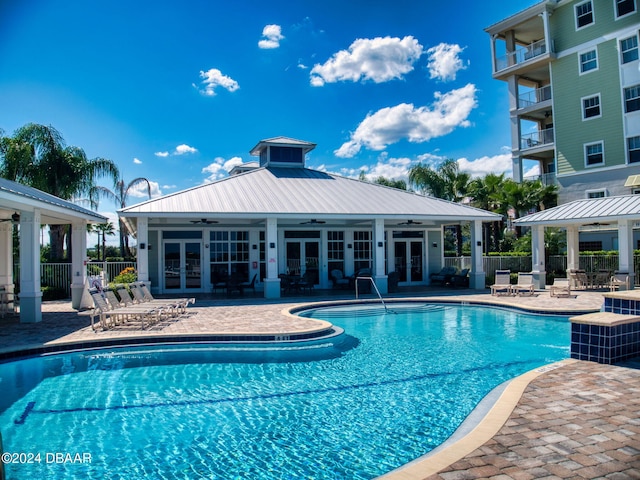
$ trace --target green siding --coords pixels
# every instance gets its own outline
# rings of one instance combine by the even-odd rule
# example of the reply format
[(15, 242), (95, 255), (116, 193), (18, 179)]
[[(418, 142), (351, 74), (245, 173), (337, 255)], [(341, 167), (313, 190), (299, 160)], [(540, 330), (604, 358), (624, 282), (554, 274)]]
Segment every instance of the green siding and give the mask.
[[(597, 168), (625, 165), (625, 154), (622, 118), (622, 106), (620, 80), (616, 39), (597, 44), (598, 58), (598, 70), (579, 75), (579, 54), (575, 53), (559, 59), (552, 64), (555, 133), (557, 158), (557, 174), (562, 175)], [(605, 165), (586, 167), (584, 161), (584, 144), (603, 140), (604, 144)], [(601, 117), (585, 121), (582, 120), (582, 103), (580, 99), (600, 93)]]
[(558, 53), (598, 38), (613, 31), (623, 29), (639, 22), (640, 16), (638, 12), (616, 20), (613, 0), (592, 0), (595, 23), (576, 31), (575, 6), (583, 2), (581, 0), (577, 0), (555, 9), (549, 20), (554, 46), (554, 51)]

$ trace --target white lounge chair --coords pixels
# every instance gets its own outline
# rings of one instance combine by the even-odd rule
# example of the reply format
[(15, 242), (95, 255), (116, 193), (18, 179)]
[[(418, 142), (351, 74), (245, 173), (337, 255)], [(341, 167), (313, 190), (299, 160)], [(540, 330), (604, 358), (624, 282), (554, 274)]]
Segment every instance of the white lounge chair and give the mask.
[(511, 295), (512, 293), (510, 279), (510, 270), (496, 270), (495, 275), (495, 283), (490, 287), (491, 291), (491, 295), (497, 296), (500, 295)]
[(567, 297), (571, 296), (571, 291), (570, 280), (567, 278), (554, 278), (554, 282), (550, 290), (550, 296), (555, 297)]
[(512, 293), (516, 295), (534, 295), (535, 291), (535, 287), (533, 283), (533, 273), (522, 273), (518, 272), (518, 281), (516, 285), (512, 285), (511, 288)]
[(610, 291), (623, 290), (629, 290), (630, 284), (629, 275), (624, 273), (615, 273), (611, 278), (609, 284)]

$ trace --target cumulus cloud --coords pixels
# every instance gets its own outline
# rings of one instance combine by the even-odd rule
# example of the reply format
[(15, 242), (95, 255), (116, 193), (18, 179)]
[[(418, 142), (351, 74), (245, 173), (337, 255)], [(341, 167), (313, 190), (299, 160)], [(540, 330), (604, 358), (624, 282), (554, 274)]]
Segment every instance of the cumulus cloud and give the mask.
[(160, 157), (167, 157), (169, 156), (169, 152), (167, 151), (163, 151), (165, 152), (155, 152), (154, 155)]
[(505, 173), (510, 176), (512, 168), (512, 158), (511, 153), (504, 153), (492, 156), (484, 156), (473, 160), (469, 160), (466, 158), (461, 158), (457, 160), (460, 171), (468, 173), (472, 175), (472, 177), (483, 177), (490, 173), (494, 173), (498, 174)]
[[(359, 176), (360, 172), (365, 172), (365, 178), (369, 181), (374, 181), (381, 176), (393, 180), (401, 180), (408, 181), (408, 174), (409, 170), (415, 161), (408, 158), (389, 158), (385, 153), (378, 158), (377, 163), (371, 166), (362, 166), (357, 176)], [(351, 174), (347, 176), (356, 176)]]
[(176, 146), (174, 153), (176, 155), (181, 155), (191, 153), (196, 153), (197, 149), (188, 145), (184, 144), (183, 144)]
[(136, 158), (134, 158), (133, 161), (134, 164), (141, 164), (143, 163), (140, 159)]
[(205, 182), (212, 182), (228, 175), (228, 174), (234, 167), (243, 163), (242, 159), (239, 157), (233, 157), (227, 161), (222, 157), (216, 157), (212, 163), (202, 169), (202, 173), (209, 174), (205, 180)]
[(460, 59), (459, 55), (463, 50), (459, 45), (453, 44), (440, 43), (440, 44), (427, 50), (428, 60), (428, 67), (430, 74), (430, 78), (445, 81), (455, 80), (457, 72), (460, 70), (466, 69), (467, 65)]
[(476, 88), (473, 84), (469, 84), (464, 87), (443, 94), (439, 92), (434, 93), (435, 101), (431, 106), (416, 107), (412, 104), (403, 103), (393, 107), (387, 107), (367, 116), (358, 126), (348, 142), (344, 143), (339, 149), (334, 151), (335, 155), (342, 158), (350, 158), (354, 156), (364, 147), (373, 150), (383, 150), (389, 145), (405, 139), (413, 143), (422, 143), (436, 137), (444, 136), (452, 131), (457, 127), (465, 127), (469, 126), (468, 116), (476, 105)]
[(198, 89), (201, 94), (208, 96), (216, 96), (215, 88), (221, 87), (231, 92), (235, 91), (240, 88), (238, 82), (234, 80), (230, 77), (225, 75), (218, 69), (213, 68), (207, 71), (200, 71), (200, 77), (204, 80), (200, 83), (204, 84), (204, 88), (199, 88), (197, 85), (193, 84), (194, 87)]
[(285, 38), (281, 32), (281, 26), (275, 24), (266, 25), (263, 29), (262, 36), (263, 37), (258, 43), (259, 48), (264, 49), (274, 49), (280, 47), (280, 40)]
[[(129, 191), (129, 196), (139, 198), (148, 199), (147, 186), (145, 182), (140, 182), (132, 187)], [(153, 181), (149, 181), (151, 189), (151, 197), (154, 198), (161, 196), (162, 192), (158, 183)]]
[(354, 81), (352, 82), (371, 80), (376, 83), (397, 79), (413, 70), (413, 65), (423, 53), (423, 48), (412, 35), (401, 38), (387, 36), (370, 39), (358, 39), (353, 42), (348, 49), (337, 52), (323, 64), (316, 64), (310, 72), (310, 81), (312, 86), (322, 86), (326, 83), (334, 83), (340, 81)]

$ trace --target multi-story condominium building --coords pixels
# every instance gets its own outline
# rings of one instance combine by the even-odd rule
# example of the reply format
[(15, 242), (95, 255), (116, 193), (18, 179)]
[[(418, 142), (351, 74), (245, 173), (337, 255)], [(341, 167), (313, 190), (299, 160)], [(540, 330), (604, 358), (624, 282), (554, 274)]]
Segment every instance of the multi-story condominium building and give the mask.
[(537, 161), (544, 182), (559, 185), (559, 203), (585, 198), (640, 193), (640, 63), (639, 58), (640, 0), (544, 0), (485, 29), (490, 34), (493, 65), (493, 78), (507, 82), (509, 91), (513, 172), (515, 181), (522, 181), (524, 161)]

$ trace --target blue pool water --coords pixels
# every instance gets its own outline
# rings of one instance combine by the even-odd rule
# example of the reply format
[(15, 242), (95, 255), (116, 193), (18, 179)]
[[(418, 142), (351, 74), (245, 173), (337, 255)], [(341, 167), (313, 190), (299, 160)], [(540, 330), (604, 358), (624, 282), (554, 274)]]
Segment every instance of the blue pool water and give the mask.
[(54, 355), (0, 365), (0, 428), (6, 453), (25, 454), (6, 466), (7, 479), (144, 479), (372, 479), (422, 455), (446, 440), (490, 389), (528, 370), (569, 356), (569, 323), (566, 317), (540, 316), (482, 306), (435, 305), (393, 305), (389, 314), (380, 307), (319, 309), (303, 315), (326, 319), (346, 330), (344, 336), (314, 342), (306, 348), (291, 344), (274, 348), (237, 345), (214, 346), (202, 345), (125, 348)]

